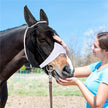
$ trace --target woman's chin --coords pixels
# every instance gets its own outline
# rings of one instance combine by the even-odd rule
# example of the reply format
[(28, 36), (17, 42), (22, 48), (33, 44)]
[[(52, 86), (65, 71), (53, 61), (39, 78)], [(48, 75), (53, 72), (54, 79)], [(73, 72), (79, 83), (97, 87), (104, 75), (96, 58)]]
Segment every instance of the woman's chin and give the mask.
[(94, 53), (93, 54), (96, 58), (96, 54)]

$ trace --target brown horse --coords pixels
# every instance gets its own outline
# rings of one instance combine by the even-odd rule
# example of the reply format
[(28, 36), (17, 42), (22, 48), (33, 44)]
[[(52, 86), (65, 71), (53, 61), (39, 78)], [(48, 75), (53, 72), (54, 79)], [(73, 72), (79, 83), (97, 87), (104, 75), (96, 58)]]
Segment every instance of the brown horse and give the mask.
[[(0, 32), (0, 108), (4, 108), (5, 106), (8, 95), (7, 92), (7, 84), (6, 82), (9, 78), (13, 74), (22, 66), (27, 63), (33, 64), (31, 65), (34, 67), (39, 67), (42, 62), (46, 60), (52, 51), (54, 47), (54, 43), (56, 42), (57, 43), (53, 38), (54, 33), (56, 33), (53, 29), (48, 26), (48, 19), (45, 13), (41, 8), (40, 13), (40, 21), (37, 21), (33, 16), (27, 7), (26, 5), (24, 8), (24, 14), (27, 25), (22, 25), (22, 26)], [(59, 77), (64, 78), (73, 76), (73, 69), (70, 68), (70, 64), (68, 63), (66, 54), (61, 54), (57, 56), (56, 59), (50, 62), (50, 65), (52, 65), (54, 69), (53, 75), (55, 78)], [(46, 69), (47, 65), (43, 67), (42, 67), (45, 71), (48, 75), (48, 73)], [(25, 39), (25, 45), (24, 42), (24, 36), (26, 36)], [(24, 50), (24, 44), (26, 48)], [(27, 60), (27, 55), (29, 55)], [(26, 57), (25, 55), (26, 52)]]

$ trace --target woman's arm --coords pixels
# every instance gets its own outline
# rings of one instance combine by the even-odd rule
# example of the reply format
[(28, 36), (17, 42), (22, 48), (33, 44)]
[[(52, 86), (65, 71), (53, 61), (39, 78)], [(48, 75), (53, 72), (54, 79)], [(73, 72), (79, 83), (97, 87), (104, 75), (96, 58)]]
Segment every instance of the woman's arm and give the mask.
[(89, 67), (90, 66), (85, 66), (81, 67), (75, 68), (74, 76), (78, 78), (84, 77), (88, 77), (91, 73), (91, 71)]
[[(102, 82), (99, 86), (98, 91), (96, 97), (96, 108), (102, 108), (102, 107), (104, 104), (108, 96), (108, 85), (107, 85), (103, 83)], [(94, 96), (85, 86), (81, 81), (78, 81), (78, 86), (80, 90), (84, 96), (88, 103), (92, 108), (94, 107)]]
[(103, 106), (105, 102), (108, 97), (108, 84), (102, 83), (100, 83), (98, 89), (96, 99), (96, 104), (97, 108), (102, 108), (102, 106)]
[[(102, 108), (102, 107), (104, 104), (108, 96), (108, 85), (104, 84), (105, 83), (100, 83), (96, 97), (96, 108)], [(94, 107), (94, 96), (85, 86), (81, 81), (78, 81), (78, 86), (80, 90), (84, 96), (88, 103), (92, 108)]]
[[(92, 108), (94, 108), (94, 96), (86, 87), (81, 81), (74, 77), (72, 78), (68, 78), (65, 80), (59, 79), (58, 82), (59, 84), (64, 86), (73, 85), (77, 85), (82, 93), (89, 104)], [(102, 108), (102, 107), (104, 104), (108, 96), (108, 85), (103, 83), (100, 83), (96, 97), (96, 108)]]

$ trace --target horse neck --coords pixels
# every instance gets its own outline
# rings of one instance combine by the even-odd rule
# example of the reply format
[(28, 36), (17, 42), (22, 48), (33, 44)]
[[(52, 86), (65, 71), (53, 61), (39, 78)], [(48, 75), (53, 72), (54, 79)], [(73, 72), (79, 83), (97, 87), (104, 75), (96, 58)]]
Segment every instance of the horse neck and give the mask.
[[(27, 26), (25, 25), (23, 26), (22, 26), (15, 28), (11, 29), (1, 32), (0, 33), (0, 44), (1, 52), (0, 57), (2, 60), (2, 61), (6, 63), (6, 62), (10, 61), (13, 57), (21, 51), (24, 47), (23, 43), (24, 33)], [(6, 57), (7, 57), (5, 61), (5, 59), (2, 59), (2, 58)]]
[[(27, 26), (25, 25), (15, 28), (4, 31), (2, 32), (4, 33), (0, 33), (1, 34), (3, 35), (1, 37), (0, 35), (0, 40), (3, 44), (4, 41), (6, 43), (7, 42), (6, 48), (7, 47), (11, 47), (8, 49), (15, 50), (15, 48), (19, 48), (17, 50), (20, 48), (21, 49), (23, 49), (23, 43), (24, 33)], [(4, 47), (5, 49), (5, 45), (4, 43)]]

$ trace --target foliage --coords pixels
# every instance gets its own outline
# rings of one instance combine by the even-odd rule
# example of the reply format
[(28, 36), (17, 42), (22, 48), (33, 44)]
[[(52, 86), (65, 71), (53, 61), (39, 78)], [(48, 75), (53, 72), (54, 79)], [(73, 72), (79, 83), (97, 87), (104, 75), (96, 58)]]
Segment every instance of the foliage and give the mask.
[(26, 69), (25, 65), (24, 65), (19, 69), (22, 71)]
[(24, 64), (19, 70), (18, 72), (21, 74), (22, 73), (44, 73), (44, 70), (39, 68), (36, 68), (26, 67)]
[(84, 45), (82, 46), (77, 42), (80, 41), (79, 38), (72, 37), (73, 39), (68, 46), (70, 51), (71, 58), (72, 64), (73, 62), (74, 67), (78, 67), (91, 64), (92, 63), (99, 61), (100, 60), (95, 57), (94, 56), (92, 52), (91, 45), (92, 47), (94, 36), (90, 36), (92, 37), (84, 37), (86, 38), (84, 42), (86, 42), (82, 44)]
[(33, 71), (35, 73), (44, 73), (44, 70), (39, 68), (34, 68)]

